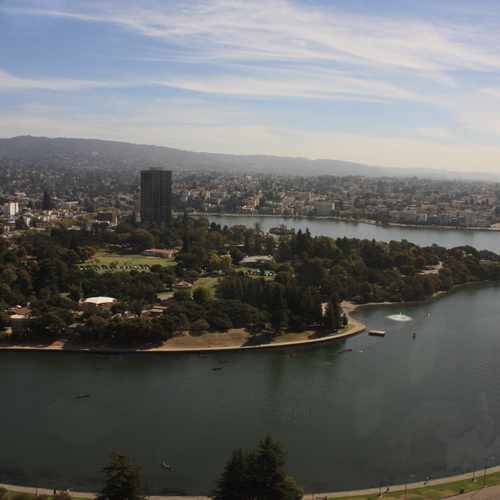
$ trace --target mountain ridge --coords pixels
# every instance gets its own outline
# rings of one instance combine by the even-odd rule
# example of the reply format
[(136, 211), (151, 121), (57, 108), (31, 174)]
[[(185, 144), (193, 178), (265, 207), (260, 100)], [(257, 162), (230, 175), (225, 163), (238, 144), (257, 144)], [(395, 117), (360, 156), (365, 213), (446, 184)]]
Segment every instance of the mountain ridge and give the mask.
[(500, 179), (498, 175), (481, 172), (469, 173), (457, 172), (435, 168), (408, 168), (386, 167), (333, 159), (310, 159), (302, 157), (292, 157), (256, 154), (252, 155), (240, 155), (220, 153), (197, 152), (162, 146), (89, 138), (45, 137), (24, 135), (8, 138), (0, 138), (0, 159), (8, 159), (30, 161), (45, 160), (56, 157), (72, 156), (92, 162), (98, 166), (98, 159), (120, 162), (137, 169), (160, 165), (173, 169), (232, 171), (242, 173), (264, 173), (282, 175), (335, 175), (339, 176), (356, 175), (375, 177), (418, 177), (434, 179), (451, 179), (496, 181)]

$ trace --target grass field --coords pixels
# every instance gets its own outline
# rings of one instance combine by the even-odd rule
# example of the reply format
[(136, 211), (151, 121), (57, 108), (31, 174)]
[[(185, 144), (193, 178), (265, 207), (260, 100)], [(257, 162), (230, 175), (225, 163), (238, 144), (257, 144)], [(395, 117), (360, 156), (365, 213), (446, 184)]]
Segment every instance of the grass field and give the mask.
[[(479, 490), (483, 488), (483, 477), (478, 473), (477, 478), (473, 483), (470, 479), (414, 489), (409, 489), (405, 498), (405, 492), (402, 490), (395, 492), (384, 493), (380, 498), (377, 494), (349, 497), (336, 498), (333, 500), (378, 500), (382, 498), (385, 500), (391, 500), (395, 499), (402, 500), (406, 498), (408, 500), (437, 500), (446, 498), (457, 495), (462, 491), (465, 493)], [(485, 487), (500, 485), (500, 473), (494, 473), (486, 476)]]
[(127, 270), (125, 266), (149, 266), (158, 265), (167, 267), (170, 266), (175, 266), (176, 262), (172, 259), (166, 259), (158, 257), (151, 257), (138, 254), (119, 254), (102, 251), (97, 251), (93, 258), (87, 261), (85, 265), (95, 266), (104, 265), (108, 266), (113, 265), (118, 266), (113, 270), (120, 271)]
[[(0, 488), (0, 500), (35, 500), (39, 498), (43, 498), (45, 500), (52, 500), (53, 496), (37, 496), (33, 494), (27, 493), (23, 493), (13, 492), (9, 491), (5, 492)], [(73, 500), (88, 500), (83, 498), (73, 497)]]
[(215, 290), (220, 279), (219, 277), (203, 277), (201, 278), (200, 278), (195, 282), (193, 286), (193, 290), (199, 287), (204, 287), (208, 289), (211, 293), (213, 297), (215, 293)]

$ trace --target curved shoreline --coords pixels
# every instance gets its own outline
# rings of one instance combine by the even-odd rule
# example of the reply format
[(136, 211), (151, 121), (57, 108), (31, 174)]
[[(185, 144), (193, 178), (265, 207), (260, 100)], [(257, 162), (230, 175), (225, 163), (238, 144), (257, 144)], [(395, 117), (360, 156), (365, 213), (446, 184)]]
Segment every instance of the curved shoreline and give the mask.
[[(399, 493), (429, 487), (446, 485), (465, 480), (477, 481), (481, 481), (484, 475), (487, 477), (493, 474), (500, 472), (500, 466), (495, 466), (450, 476), (409, 483), (393, 484), (389, 485), (385, 484), (380, 487), (373, 487), (364, 489), (340, 491), (329, 492), (309, 493), (304, 494), (303, 500), (313, 500), (321, 498), (325, 498), (332, 499), (337, 498), (341, 499), (363, 497), (374, 495), (378, 496), (380, 489), (392, 493)], [(53, 489), (39, 487), (22, 486), (0, 483), (0, 488), (4, 488), (13, 492), (33, 494), (52, 495)], [(151, 500), (211, 500), (211, 497), (199, 495), (177, 496), (147, 496)], [(83, 499), (96, 499), (96, 493), (74, 491), (70, 490), (71, 496)], [(498, 488), (498, 486), (491, 486), (486, 488), (486, 492), (489, 488)], [(455, 497), (454, 491), (448, 498)]]
[(158, 347), (147, 349), (117, 348), (101, 348), (71, 347), (67, 348), (63, 345), (55, 346), (40, 347), (16, 345), (10, 346), (0, 346), (0, 352), (57, 352), (78, 353), (101, 354), (144, 354), (159, 353), (163, 354), (182, 353), (208, 353), (212, 352), (237, 351), (257, 350), (274, 349), (305, 346), (318, 344), (342, 340), (359, 334), (366, 330), (366, 325), (350, 316), (351, 311), (345, 309), (349, 322), (347, 330), (341, 333), (312, 339), (252, 345), (246, 346), (242, 345), (203, 347)]
[[(355, 219), (346, 217), (330, 216), (285, 215), (273, 214), (255, 214), (233, 213), (205, 212), (191, 212), (190, 215), (201, 217), (227, 217), (272, 218), (308, 220), (317, 221), (331, 221), (355, 224), (366, 224), (389, 228), (402, 228), (422, 230), (427, 229), (433, 229), (443, 231), (462, 231), (485, 232), (499, 232), (500, 228), (490, 227), (460, 226), (435, 225), (431, 224), (426, 225), (422, 224), (407, 224), (394, 222), (384, 223), (371, 219)], [(178, 216), (182, 213), (175, 212)]]
[(364, 308), (391, 306), (413, 306), (432, 302), (468, 287), (482, 287), (488, 285), (498, 285), (500, 282), (490, 281), (472, 282), (453, 286), (450, 290), (437, 292), (430, 297), (419, 301), (397, 302), (374, 302), (358, 304), (348, 301), (343, 301), (341, 306), (349, 321), (347, 330), (341, 333), (310, 339), (251, 345), (240, 345), (193, 347), (177, 347), (163, 346), (143, 349), (103, 347), (67, 347), (63, 345), (52, 345), (41, 347), (26, 345), (14, 345), (10, 346), (0, 345), (0, 352), (56, 352), (98, 354), (143, 354), (208, 353), (244, 351), (250, 351), (286, 348), (301, 347), (343, 340), (362, 333), (367, 329), (367, 325), (352, 316), (357, 312)]

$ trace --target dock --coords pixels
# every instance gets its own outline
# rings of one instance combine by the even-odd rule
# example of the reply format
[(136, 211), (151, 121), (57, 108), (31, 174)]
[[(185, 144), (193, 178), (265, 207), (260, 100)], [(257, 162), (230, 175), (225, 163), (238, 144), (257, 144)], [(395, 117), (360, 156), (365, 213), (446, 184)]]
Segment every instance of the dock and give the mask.
[(383, 330), (371, 330), (367, 333), (369, 333), (369, 335), (374, 336), (384, 337), (386, 334), (387, 333)]

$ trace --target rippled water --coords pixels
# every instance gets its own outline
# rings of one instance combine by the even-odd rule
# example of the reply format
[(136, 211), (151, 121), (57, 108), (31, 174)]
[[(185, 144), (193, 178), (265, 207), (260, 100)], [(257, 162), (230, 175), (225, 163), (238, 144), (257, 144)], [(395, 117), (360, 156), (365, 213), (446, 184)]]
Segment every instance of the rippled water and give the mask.
[(242, 224), (251, 227), (258, 223), (264, 231), (283, 224), (290, 228), (300, 229), (304, 230), (308, 227), (313, 235), (323, 235), (333, 237), (342, 237), (374, 239), (382, 241), (398, 240), (405, 239), (422, 246), (429, 246), (435, 243), (441, 246), (449, 248), (464, 245), (469, 245), (481, 250), (485, 249), (500, 253), (500, 232), (492, 231), (475, 231), (454, 229), (448, 230), (424, 227), (420, 228), (411, 228), (384, 226), (362, 223), (357, 223), (320, 219), (270, 217), (226, 216), (212, 216), (208, 219), (222, 225)]
[[(99, 469), (112, 449), (128, 453), (144, 466), (149, 491), (203, 493), (209, 491), (232, 448), (252, 446), (267, 432), (286, 443), (291, 471), (308, 491), (323, 491), (405, 481), (412, 473), (416, 478), (445, 475), (482, 466), (488, 456), (500, 457), (500, 307), (500, 287), (477, 289), (465, 289), (431, 303), (408, 307), (380, 307), (363, 310), (357, 315), (372, 329), (386, 330), (385, 338), (361, 335), (344, 342), (291, 351), (232, 353), (216, 355), (152, 355), (104, 356), (49, 353), (0, 353), (2, 406), (0, 432), (0, 481), (86, 489), (98, 487)], [(413, 318), (411, 323), (390, 321), (387, 316), (401, 312)], [(163, 460), (175, 466), (171, 474), (160, 467)], [(91, 393), (90, 399), (75, 400), (76, 393)]]

